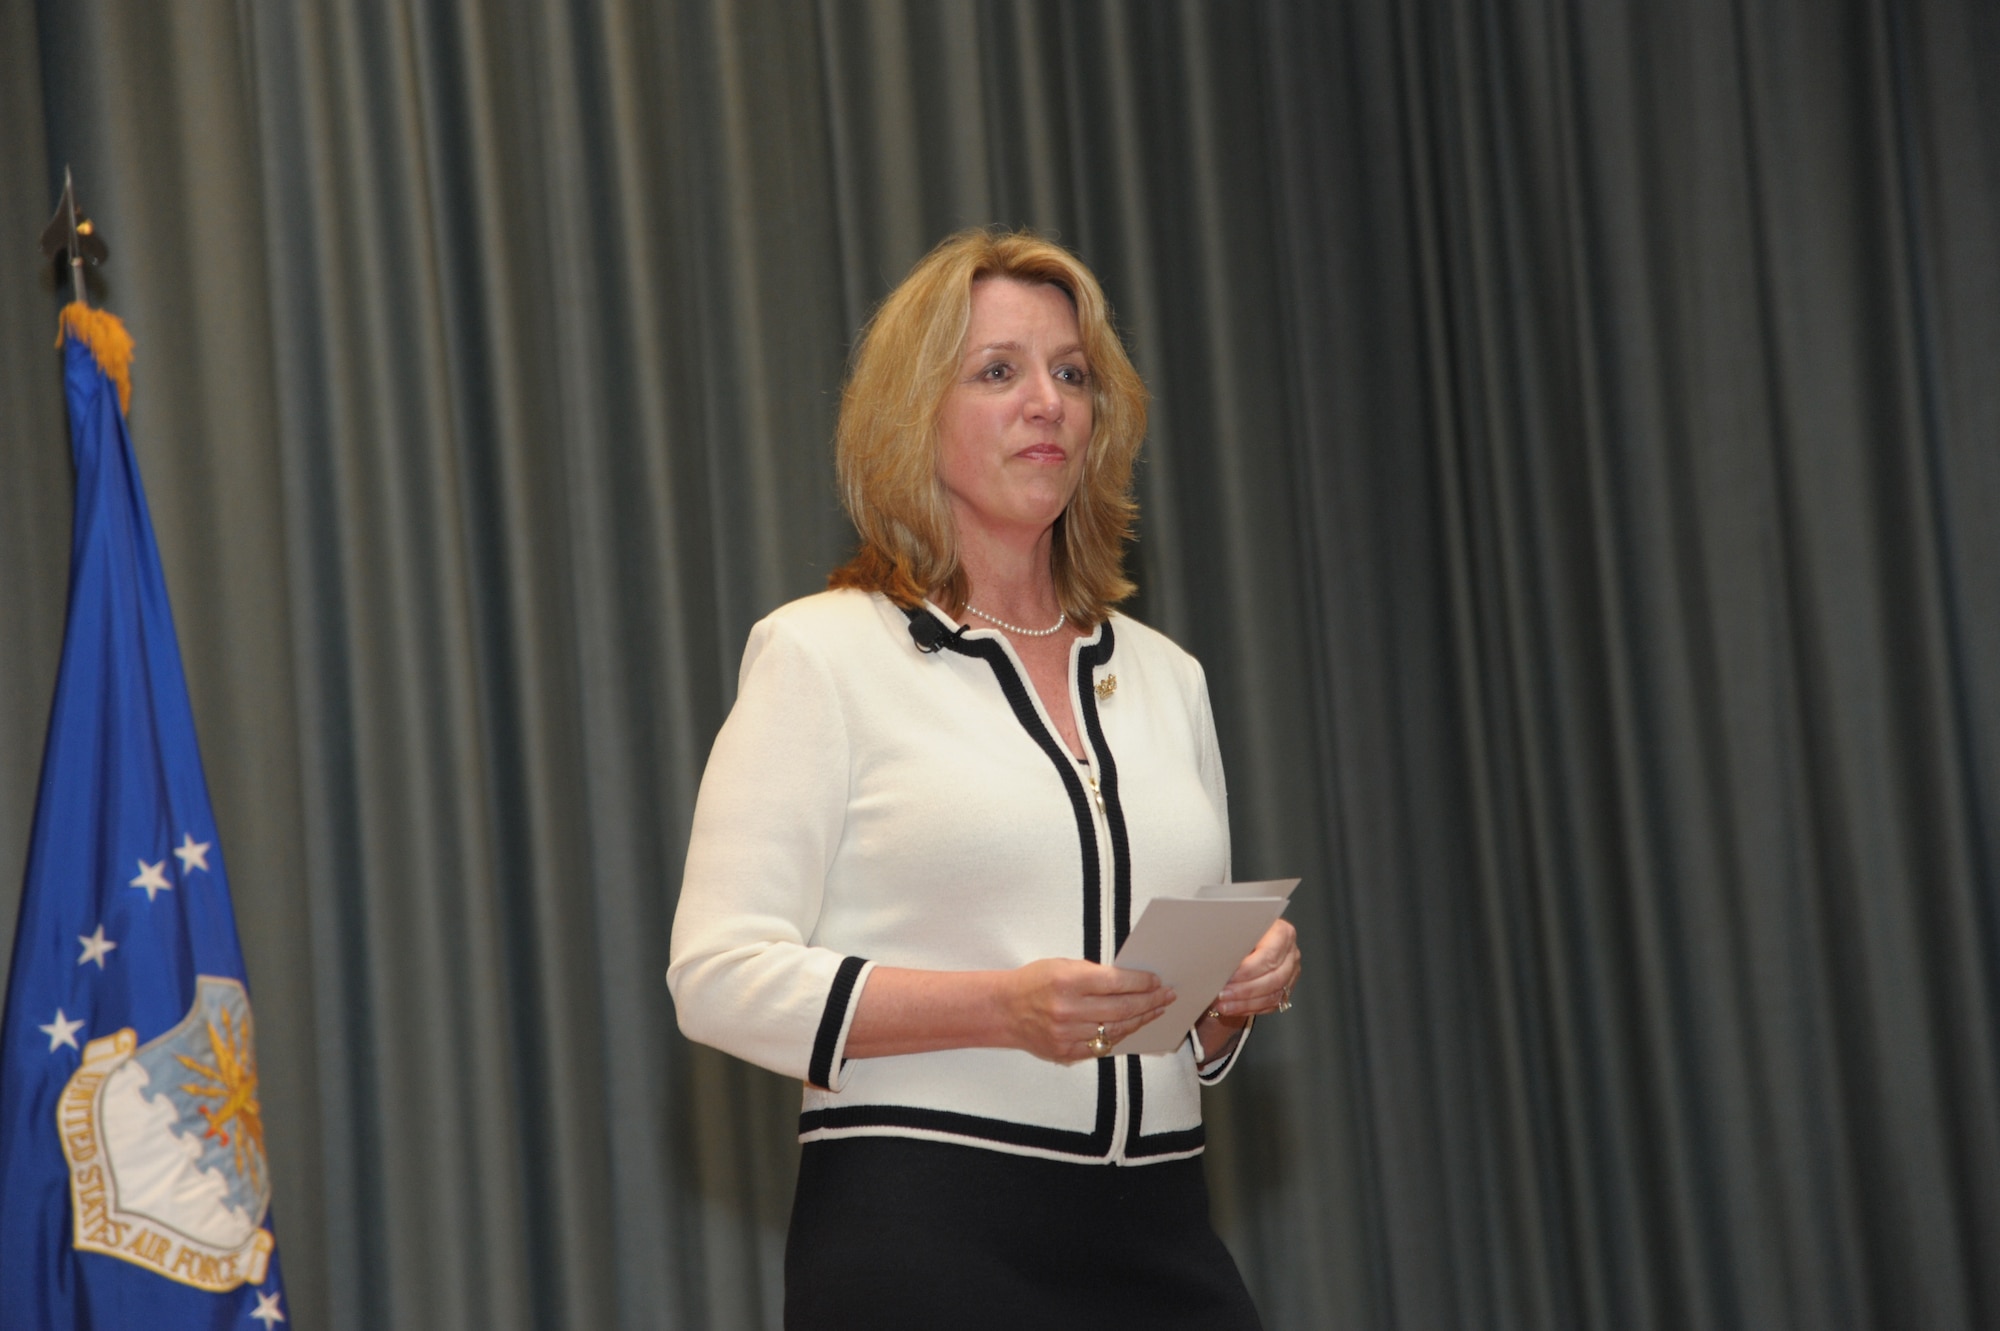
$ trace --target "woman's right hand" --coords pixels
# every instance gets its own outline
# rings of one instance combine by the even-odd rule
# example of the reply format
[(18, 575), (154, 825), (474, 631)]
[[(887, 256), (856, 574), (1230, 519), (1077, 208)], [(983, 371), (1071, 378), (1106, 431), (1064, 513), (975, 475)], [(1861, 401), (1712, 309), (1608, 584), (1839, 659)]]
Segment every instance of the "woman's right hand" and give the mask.
[(1005, 1012), (1012, 1046), (1052, 1062), (1069, 1063), (1100, 1056), (1090, 1045), (1102, 1028), (1104, 1044), (1111, 1047), (1164, 1012), (1176, 995), (1151, 972), (1122, 969), (1074, 959), (1049, 958), (1029, 963), (1007, 973)]

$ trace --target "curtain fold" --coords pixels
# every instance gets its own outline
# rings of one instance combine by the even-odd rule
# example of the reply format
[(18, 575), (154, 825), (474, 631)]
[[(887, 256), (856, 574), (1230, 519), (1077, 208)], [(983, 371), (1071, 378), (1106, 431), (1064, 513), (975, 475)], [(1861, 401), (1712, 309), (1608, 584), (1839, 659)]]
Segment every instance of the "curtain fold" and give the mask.
[[(26, 251), (68, 162), (114, 253), (97, 289), (138, 338), (133, 412), (257, 999), (263, 1085), (294, 1324), (333, 1327), (777, 1326), (798, 1088), (679, 1038), (661, 975), (693, 797), (749, 625), (846, 557), (830, 447), (844, 358), (874, 302), (945, 232), (990, 221), (1050, 230), (1099, 272), (1154, 399), (1131, 608), (1204, 660), (1230, 775), (1237, 875), (1296, 874), (1308, 980), (1207, 1108), (1215, 1215), (1273, 1328), (1972, 1328), (2000, 1322), (2000, 787), (2000, 405), (2000, 91), (2000, 14), (1974, 0), (1705, 0), (1653, 9), (1510, 0), (1219, 5), (1046, 1), (179, 4), (144, 10), (92, 1), (0, 7), (0, 224)], [(60, 634), (69, 497), (51, 339), (56, 293), (25, 264), (0, 283), (0, 616), (0, 863), (20, 865)]]

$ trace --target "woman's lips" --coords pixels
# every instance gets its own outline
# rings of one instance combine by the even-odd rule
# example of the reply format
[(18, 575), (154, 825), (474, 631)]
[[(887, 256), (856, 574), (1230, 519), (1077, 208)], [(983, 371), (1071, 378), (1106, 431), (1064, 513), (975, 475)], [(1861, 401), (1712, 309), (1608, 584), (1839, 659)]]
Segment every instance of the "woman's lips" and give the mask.
[(1017, 456), (1031, 461), (1060, 463), (1066, 461), (1068, 456), (1066, 450), (1055, 444), (1037, 444), (1021, 451)]

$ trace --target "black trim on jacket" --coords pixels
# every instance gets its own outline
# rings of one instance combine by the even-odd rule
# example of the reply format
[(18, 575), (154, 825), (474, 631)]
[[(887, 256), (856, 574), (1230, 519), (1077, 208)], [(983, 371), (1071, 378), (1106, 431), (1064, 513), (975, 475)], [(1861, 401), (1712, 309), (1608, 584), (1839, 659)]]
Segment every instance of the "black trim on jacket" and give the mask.
[[(1077, 686), (1085, 729), (1099, 762), (1099, 783), (1114, 860), (1113, 898), (1115, 941), (1111, 957), (1122, 947), (1132, 928), (1132, 890), (1129, 834), (1123, 813), (1116, 761), (1103, 731), (1093, 676), (1096, 668), (1111, 661), (1115, 647), (1113, 626), (1106, 621), (1100, 641), (1079, 652)], [(1205, 1125), (1148, 1136), (1143, 1134), (1144, 1091), (1142, 1061), (1138, 1055), (1126, 1055), (1129, 1108), (1124, 1155), (1130, 1159), (1197, 1150), (1205, 1145)]]
[(864, 958), (849, 956), (844, 958), (836, 972), (817, 1031), (808, 1069), (808, 1080), (812, 1085), (831, 1090), (833, 1083), (833, 1056), (853, 998), (855, 984), (866, 963)]

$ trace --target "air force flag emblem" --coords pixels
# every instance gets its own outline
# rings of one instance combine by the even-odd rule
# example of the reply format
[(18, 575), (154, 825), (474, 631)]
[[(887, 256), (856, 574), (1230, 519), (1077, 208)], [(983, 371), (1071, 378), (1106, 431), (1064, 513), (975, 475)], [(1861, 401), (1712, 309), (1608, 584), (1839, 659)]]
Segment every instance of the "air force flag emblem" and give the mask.
[(128, 1260), (182, 1283), (218, 1293), (263, 1281), (275, 1238), (264, 1224), (270, 1200), (248, 998), (235, 979), (200, 975), (194, 1005), (180, 1024), (140, 1047), (131, 1028), (89, 1042), (59, 1101), (58, 1126), (70, 1173), (75, 1247)]

